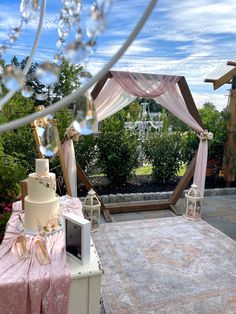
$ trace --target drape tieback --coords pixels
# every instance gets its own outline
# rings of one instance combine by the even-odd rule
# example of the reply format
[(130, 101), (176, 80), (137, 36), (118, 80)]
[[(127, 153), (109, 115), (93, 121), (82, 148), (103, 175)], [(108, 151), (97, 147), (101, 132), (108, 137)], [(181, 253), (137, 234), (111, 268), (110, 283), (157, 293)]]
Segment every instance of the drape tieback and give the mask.
[(212, 140), (213, 138), (213, 134), (212, 132), (208, 132), (208, 130), (205, 130), (198, 135), (198, 136), (200, 140)]
[(71, 126), (66, 129), (65, 138), (70, 139), (72, 139), (74, 141), (78, 141), (80, 136), (80, 134)]

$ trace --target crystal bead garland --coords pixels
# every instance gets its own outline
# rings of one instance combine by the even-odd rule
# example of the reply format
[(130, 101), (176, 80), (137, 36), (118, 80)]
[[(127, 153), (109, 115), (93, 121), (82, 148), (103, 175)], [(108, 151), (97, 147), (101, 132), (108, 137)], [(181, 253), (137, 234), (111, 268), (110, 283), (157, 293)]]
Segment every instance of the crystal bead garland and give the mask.
[(48, 119), (48, 123), (46, 127), (44, 129), (42, 134), (40, 138), (40, 150), (43, 155), (47, 157), (51, 157), (55, 155), (57, 153), (58, 149), (57, 141), (56, 136), (56, 128), (53, 120), (51, 115)]
[[(0, 46), (0, 59), (7, 50), (8, 46), (11, 47), (17, 40), (20, 36), (22, 32), (22, 28), (24, 24), (32, 20), (36, 17), (39, 10), (38, 0), (22, 0), (20, 6), (20, 11), (22, 20), (18, 26), (13, 26), (10, 33), (8, 35), (8, 40), (6, 40), (4, 44)], [(22, 70), (11, 65), (6, 67), (4, 73), (0, 73), (2, 83), (9, 91), (13, 91), (15, 92), (20, 90), (24, 84), (25, 80), (25, 76)], [(33, 89), (28, 86), (22, 88), (21, 94), (25, 97), (31, 97), (33, 93)]]
[(34, 19), (36, 16), (38, 12), (39, 8), (38, 0), (22, 0), (20, 6), (20, 10), (22, 18), (24, 21), (24, 22), (28, 23), (29, 21)]
[[(92, 53), (93, 51), (92, 47), (96, 45), (96, 37), (104, 31), (106, 27), (106, 15), (111, 3), (111, 0), (99, 0), (95, 1), (91, 7), (90, 11), (89, 20), (87, 27), (87, 38), (84, 38), (81, 28), (80, 23), (80, 18), (82, 7), (82, 0), (62, 0), (63, 6), (61, 10), (60, 19), (58, 25), (58, 32), (59, 38), (56, 44), (63, 54), (68, 61), (74, 64), (80, 64), (86, 62), (88, 58)], [(66, 40), (71, 32), (74, 26), (76, 28), (74, 41), (71, 43), (66, 43)]]
[(1, 78), (2, 83), (8, 90), (12, 91), (16, 91), (20, 90), (23, 85), (25, 81), (25, 77), (22, 71), (18, 68), (16, 68), (12, 65), (6, 67), (4, 74), (2, 74), (2, 80)]
[(96, 122), (96, 112), (94, 106), (94, 104), (91, 98), (88, 94), (85, 94), (84, 96), (79, 99), (79, 103), (75, 106), (74, 121), (73, 119), (72, 125), (79, 134), (84, 135), (88, 135), (93, 133), (93, 128)]
[(59, 77), (60, 71), (59, 67), (56, 64), (48, 62), (45, 62), (43, 63), (37, 67), (36, 72), (36, 77), (42, 84), (49, 85), (53, 84), (57, 82)]
[(11, 33), (9, 35), (9, 40), (11, 44), (15, 43), (18, 38), (20, 37), (21, 33), (21, 26), (17, 27), (13, 27)]
[(106, 27), (106, 20), (104, 12), (95, 4), (93, 4), (90, 11), (90, 16), (88, 20), (87, 31), (87, 36), (94, 39), (103, 32), (105, 31)]
[(25, 85), (21, 90), (21, 92), (22, 96), (26, 98), (30, 98), (33, 94), (33, 88), (30, 86)]
[(37, 94), (36, 93), (35, 98), (40, 101), (44, 101), (48, 98), (48, 94), (44, 93), (40, 93), (42, 94)]

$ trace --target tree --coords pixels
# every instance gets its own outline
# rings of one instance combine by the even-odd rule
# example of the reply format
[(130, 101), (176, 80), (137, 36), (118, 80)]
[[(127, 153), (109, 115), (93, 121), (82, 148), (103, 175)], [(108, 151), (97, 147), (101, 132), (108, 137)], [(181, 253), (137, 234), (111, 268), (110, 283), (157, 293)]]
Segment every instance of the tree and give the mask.
[(199, 109), (199, 113), (203, 122), (204, 127), (209, 131), (213, 133), (213, 139), (210, 143), (209, 148), (209, 152), (208, 159), (213, 159), (219, 161), (220, 164), (222, 164), (223, 158), (224, 149), (227, 133), (227, 124), (229, 117), (229, 113), (224, 110), (221, 112), (218, 111), (215, 106), (211, 103), (208, 102), (203, 105), (203, 107)]
[(80, 136), (79, 141), (74, 143), (75, 153), (76, 159), (78, 162), (81, 168), (86, 172), (88, 172), (90, 167), (94, 164), (97, 156), (96, 140), (93, 135), (89, 135), (85, 136)]
[(70, 64), (64, 59), (61, 66), (61, 71), (59, 76), (59, 80), (55, 85), (53, 91), (55, 95), (55, 100), (58, 100), (65, 97), (75, 90), (79, 88), (80, 84), (80, 80), (79, 75), (84, 69), (83, 66), (77, 65), (79, 66), (77, 66)]
[[(32, 130), (30, 126), (26, 125), (16, 130), (13, 130), (2, 134), (4, 152), (16, 158), (20, 158), (27, 171), (30, 172), (34, 170), (34, 162), (37, 155), (35, 142), (33, 137)], [(12, 99), (3, 107), (2, 112), (5, 122), (11, 121), (24, 116), (33, 112), (34, 112), (34, 101), (24, 98), (20, 93), (16, 93)]]

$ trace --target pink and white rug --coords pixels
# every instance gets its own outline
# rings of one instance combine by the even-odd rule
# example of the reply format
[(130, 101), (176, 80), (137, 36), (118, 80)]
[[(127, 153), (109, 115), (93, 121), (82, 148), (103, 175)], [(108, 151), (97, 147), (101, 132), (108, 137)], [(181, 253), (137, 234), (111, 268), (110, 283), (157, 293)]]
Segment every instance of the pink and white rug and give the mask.
[(98, 232), (92, 235), (105, 272), (102, 283), (104, 306), (107, 314), (113, 313), (118, 314), (162, 314), (166, 313), (171, 314), (207, 314), (213, 314), (236, 313), (236, 242), (202, 220), (195, 222), (188, 221), (182, 217), (173, 217), (169, 218), (133, 221), (127, 222), (106, 224), (101, 226)]

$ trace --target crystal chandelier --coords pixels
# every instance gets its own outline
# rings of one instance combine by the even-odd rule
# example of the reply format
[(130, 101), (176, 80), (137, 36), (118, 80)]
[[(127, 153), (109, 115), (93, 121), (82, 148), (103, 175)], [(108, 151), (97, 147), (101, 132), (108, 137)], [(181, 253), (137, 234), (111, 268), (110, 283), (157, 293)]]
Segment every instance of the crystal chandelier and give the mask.
[[(43, 63), (39, 65), (35, 72), (35, 76), (38, 81), (50, 87), (57, 82), (60, 72), (60, 67), (63, 57), (71, 64), (85, 64), (95, 45), (98, 37), (106, 28), (107, 20), (107, 16), (112, 0), (95, 0), (90, 8), (86, 28), (86, 35), (82, 31), (81, 23), (82, 5), (82, 0), (62, 0), (62, 6), (57, 28), (58, 36), (57, 44), (58, 50), (52, 61)], [(36, 95), (31, 86), (27, 86), (26, 80), (26, 76), (31, 66), (38, 44), (44, 20), (46, 5), (46, 0), (21, 0), (20, 9), (20, 13), (21, 19), (19, 25), (14, 26), (9, 34), (8, 39), (0, 47), (0, 57), (4, 56), (8, 48), (15, 44), (29, 22), (38, 21), (38, 25), (31, 51), (24, 69), (20, 69), (13, 66), (3, 67), (0, 66), (0, 83), (8, 90), (7, 94), (0, 98), (0, 109), (11, 99), (16, 92), (20, 92), (25, 97), (34, 97), (45, 102), (45, 95)], [(148, 18), (156, 4), (158, 0), (150, 0), (150, 1), (139, 21), (122, 46), (106, 65), (95, 75), (87, 80), (80, 88), (64, 98), (57, 101), (49, 106), (43, 111), (39, 111), (19, 119), (0, 125), (0, 132), (3, 132), (18, 128), (40, 118), (53, 113), (68, 105), (76, 99), (84, 95), (88, 89), (103, 77), (125, 52), (137, 35)], [(95, 118), (95, 109), (89, 98), (86, 103), (85, 109), (75, 108), (73, 120), (79, 123), (74, 123), (74, 127), (79, 126), (81, 133), (83, 129), (87, 132)]]
[[(137, 132), (138, 134), (138, 141), (142, 143), (143, 143), (148, 139), (149, 135), (149, 134), (152, 129), (156, 131), (161, 131), (163, 127), (163, 122), (161, 119), (161, 113), (159, 112), (155, 113), (151, 113), (149, 107), (149, 103), (147, 102), (141, 102), (142, 108), (139, 113), (137, 120), (135, 122), (129, 121), (125, 122), (125, 128), (129, 130), (133, 130)], [(156, 120), (152, 119), (152, 116), (155, 116)]]

